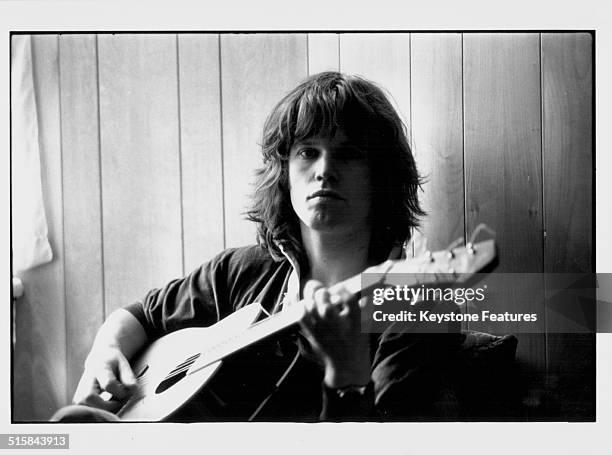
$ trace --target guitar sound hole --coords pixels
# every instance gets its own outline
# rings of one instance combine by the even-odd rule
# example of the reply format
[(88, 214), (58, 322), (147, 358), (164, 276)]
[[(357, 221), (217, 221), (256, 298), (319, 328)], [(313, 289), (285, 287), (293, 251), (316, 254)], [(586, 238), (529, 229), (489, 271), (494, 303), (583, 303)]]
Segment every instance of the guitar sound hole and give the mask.
[(146, 372), (149, 368), (149, 367), (147, 364), (142, 370), (136, 377), (136, 379), (140, 379)]
[(159, 384), (155, 391), (156, 394), (160, 394), (167, 390), (173, 386), (185, 377), (189, 368), (197, 359), (200, 355), (199, 353), (191, 357), (190, 357), (180, 364), (175, 367)]

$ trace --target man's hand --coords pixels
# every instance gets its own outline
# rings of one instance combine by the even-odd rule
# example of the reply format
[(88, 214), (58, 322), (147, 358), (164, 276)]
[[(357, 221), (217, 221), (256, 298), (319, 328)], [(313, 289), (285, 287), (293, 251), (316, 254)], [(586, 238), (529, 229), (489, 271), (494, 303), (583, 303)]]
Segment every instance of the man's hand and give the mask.
[[(85, 363), (85, 370), (78, 384), (73, 400), (74, 404), (82, 404), (106, 410), (112, 412), (117, 412), (125, 400), (130, 397), (136, 387), (136, 379), (128, 361), (119, 348), (111, 346), (107, 347), (97, 348), (90, 353)], [(110, 393), (114, 399), (106, 400), (99, 395), (104, 391)]]
[(300, 323), (306, 337), (325, 365), (325, 376), (324, 381), (327, 386), (333, 388), (339, 388), (347, 386), (366, 385), (370, 380), (370, 354), (369, 335), (361, 331), (361, 312), (358, 300), (345, 291), (331, 295), (320, 282), (311, 279), (304, 288), (304, 297), (306, 301), (305, 313)]

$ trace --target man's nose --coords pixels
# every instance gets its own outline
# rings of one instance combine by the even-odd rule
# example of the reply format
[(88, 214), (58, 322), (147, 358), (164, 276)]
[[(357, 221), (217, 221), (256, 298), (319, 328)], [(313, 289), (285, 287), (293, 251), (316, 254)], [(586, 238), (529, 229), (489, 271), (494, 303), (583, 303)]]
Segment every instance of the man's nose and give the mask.
[(338, 176), (337, 162), (329, 152), (325, 152), (320, 155), (315, 167), (315, 177), (317, 181), (328, 181), (337, 180)]

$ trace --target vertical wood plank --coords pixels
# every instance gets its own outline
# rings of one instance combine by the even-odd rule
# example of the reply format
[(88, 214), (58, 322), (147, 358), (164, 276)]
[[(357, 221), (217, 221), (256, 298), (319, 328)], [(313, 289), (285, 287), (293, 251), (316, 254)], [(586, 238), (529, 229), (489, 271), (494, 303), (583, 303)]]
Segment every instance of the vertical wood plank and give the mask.
[[(543, 151), (546, 241), (544, 253), (545, 271), (553, 273), (579, 273), (592, 272), (592, 159), (592, 36), (585, 33), (544, 33), (541, 39), (543, 103)], [(549, 391), (563, 420), (595, 420), (595, 334), (550, 333), (547, 340), (547, 366)], [(549, 326), (554, 324), (555, 313), (548, 312), (547, 319)]]
[(83, 363), (92, 344), (95, 335), (104, 318), (101, 209), (100, 198), (100, 176), (96, 39), (95, 35), (63, 35), (59, 37), (60, 57), (62, 168), (64, 196), (64, 238), (66, 302), (67, 370), (67, 391), (69, 398), (73, 394), (83, 369)]
[[(500, 263), (495, 272), (539, 272), (543, 271), (541, 150), (539, 36), (535, 34), (464, 34), (464, 141), (466, 188), (466, 226), (469, 233), (478, 223), (485, 222), (496, 230)], [(532, 374), (527, 380), (530, 391), (528, 417), (536, 417), (541, 411), (545, 362), (545, 337), (544, 333), (530, 334), (521, 333), (519, 337), (518, 357)], [(495, 294), (491, 285), (488, 292), (488, 307), (494, 305), (495, 312), (538, 313), (538, 321), (544, 318), (541, 295), (534, 289), (518, 288), (503, 295)], [(507, 327), (496, 326), (500, 331), (511, 332), (517, 328), (509, 322)], [(489, 330), (488, 326), (474, 323), (475, 328)]]
[(592, 270), (592, 165), (593, 161), (592, 138), (592, 36), (586, 33), (556, 34), (544, 33), (542, 38), (543, 103), (544, 123), (544, 149), (543, 153), (545, 186), (546, 232), (545, 264), (547, 272), (587, 272)]
[(188, 272), (223, 249), (224, 245), (222, 160), (219, 49), (219, 35), (178, 35), (179, 63), (181, 164), (182, 168), (182, 187), (185, 271)]
[(142, 296), (150, 288), (161, 285), (182, 273), (182, 247), (179, 148), (177, 58), (176, 35), (100, 35), (99, 40), (99, 65), (102, 178), (105, 297), (107, 313)]
[(412, 129), (414, 145), (414, 153), (418, 169), (427, 180), (420, 198), (427, 215), (423, 221), (421, 232), (428, 238), (428, 247), (433, 251), (445, 248), (454, 240), (464, 235), (464, 187), (463, 154), (462, 79), (462, 51), (460, 34), (413, 34), (411, 38), (411, 57)]
[(384, 87), (391, 95), (394, 104), (403, 121), (410, 127), (410, 34), (341, 34), (340, 39), (340, 65), (341, 71), (353, 74), (361, 75)]
[(266, 117), (282, 96), (297, 85), (307, 74), (307, 55), (306, 36), (299, 34), (284, 35), (280, 34), (269, 35), (260, 34), (256, 35), (221, 35), (222, 104), (223, 142), (224, 163), (223, 167), (225, 186), (224, 196), (226, 243), (227, 247), (251, 244), (255, 243), (255, 226), (244, 219), (243, 214), (250, 204), (254, 171), (262, 163), (260, 147), (263, 125)]
[(15, 333), (13, 399), (15, 421), (47, 420), (60, 406), (67, 404), (66, 389), (66, 350), (62, 207), (62, 182), (59, 101), (58, 64), (58, 37), (54, 35), (32, 36), (33, 77), (37, 108), (41, 162), (41, 179), (44, 204), (47, 219), (49, 240), (53, 253), (53, 261), (24, 272), (21, 276), (25, 286), (25, 296), (15, 304)]
[[(452, 242), (464, 235), (465, 226), (464, 207), (463, 128), (462, 81), (462, 42), (460, 34), (412, 34), (410, 54), (411, 60), (410, 72), (413, 152), (417, 164), (417, 168), (426, 181), (419, 196), (423, 207), (427, 214), (423, 219), (420, 230), (427, 239), (427, 248), (433, 251), (444, 249)], [(463, 330), (469, 330), (468, 322), (461, 325)], [(466, 306), (461, 306), (462, 311), (466, 311)]]
[(499, 232), (500, 272), (541, 272), (543, 264), (542, 251), (542, 194), (541, 171), (539, 39), (537, 34), (497, 34), (493, 35), (465, 34), (464, 39), (465, 165), (468, 232), (480, 222), (486, 222)]
[(311, 75), (325, 71), (339, 71), (339, 35), (327, 33), (312, 33), (308, 35), (308, 73)]

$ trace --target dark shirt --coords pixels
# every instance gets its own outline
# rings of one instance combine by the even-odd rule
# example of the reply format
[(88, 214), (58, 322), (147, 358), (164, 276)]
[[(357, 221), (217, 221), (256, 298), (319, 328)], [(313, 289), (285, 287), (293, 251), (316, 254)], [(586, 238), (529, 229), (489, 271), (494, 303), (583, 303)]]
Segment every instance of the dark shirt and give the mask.
[[(434, 420), (440, 418), (439, 393), (444, 387), (444, 369), (448, 359), (457, 351), (462, 338), (460, 334), (413, 334), (388, 332), (371, 335), (373, 358), (371, 396), (362, 399), (351, 397), (339, 399), (336, 392), (328, 389), (322, 385), (323, 369), (297, 329), (285, 331), (230, 359), (231, 367), (222, 372), (218, 381), (242, 405), (235, 408), (222, 410), (214, 420), (246, 420), (250, 411), (242, 415), (243, 408), (254, 410), (262, 398), (269, 398), (257, 416), (258, 420), (276, 421), (357, 420)], [(183, 279), (174, 280), (164, 287), (150, 291), (142, 301), (125, 307), (140, 321), (151, 340), (176, 330), (196, 326), (210, 326), (250, 303), (257, 302), (269, 313), (280, 310), (295, 262), (287, 259), (276, 261), (260, 246), (227, 249)], [(274, 382), (297, 355), (298, 360), (277, 390), (273, 386)]]

